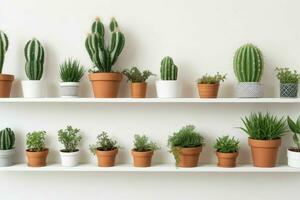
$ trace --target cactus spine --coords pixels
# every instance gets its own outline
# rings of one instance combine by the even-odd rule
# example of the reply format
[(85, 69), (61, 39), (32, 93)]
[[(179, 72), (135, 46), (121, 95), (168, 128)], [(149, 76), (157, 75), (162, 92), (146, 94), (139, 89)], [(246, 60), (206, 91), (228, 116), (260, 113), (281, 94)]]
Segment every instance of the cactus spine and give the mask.
[(85, 46), (90, 57), (90, 58), (95, 66), (91, 71), (94, 72), (112, 72), (112, 67), (116, 62), (123, 49), (125, 42), (125, 38), (122, 32), (119, 31), (118, 23), (113, 17), (109, 26), (111, 33), (111, 38), (110, 42), (108, 46), (105, 45), (105, 38), (104, 40), (105, 31), (103, 23), (101, 22), (99, 18), (96, 18), (92, 25), (91, 33), (88, 36), (85, 43)]
[(15, 135), (13, 131), (9, 128), (6, 128), (0, 131), (0, 150), (9, 150), (14, 148), (15, 139)]
[(36, 39), (31, 39), (33, 40), (28, 41), (26, 45), (24, 50), (26, 62), (25, 66), (25, 70), (26, 74), (30, 81), (31, 80), (40, 80), (42, 77), (43, 73), (44, 57), (45, 57), (44, 53), (44, 49), (40, 42)]
[(263, 64), (264, 66), (263, 58), (262, 54), (259, 48), (258, 48), (252, 44), (246, 44), (242, 46), (236, 51), (234, 58), (234, 64), (233, 62), (234, 67), (234, 71), (237, 78), (239, 82), (259, 82), (261, 78), (263, 70)]
[(160, 67), (161, 79), (164, 80), (177, 80), (177, 76), (178, 70), (177, 66), (175, 65), (172, 58), (167, 56), (166, 58), (165, 56), (161, 62), (161, 69)]
[(4, 32), (0, 31), (0, 73), (2, 73), (3, 66), (6, 52), (7, 52), (9, 44), (8, 38), (6, 34)]

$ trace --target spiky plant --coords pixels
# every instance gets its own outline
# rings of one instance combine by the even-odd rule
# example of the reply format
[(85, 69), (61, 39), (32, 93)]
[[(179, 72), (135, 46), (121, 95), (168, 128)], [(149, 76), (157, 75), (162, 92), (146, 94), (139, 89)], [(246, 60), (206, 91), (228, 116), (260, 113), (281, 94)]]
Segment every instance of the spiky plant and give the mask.
[(287, 118), (287, 122), (290, 129), (293, 133), (293, 142), (296, 144), (297, 148), (296, 150), (299, 152), (300, 152), (300, 115), (295, 122), (289, 117)]
[(90, 57), (94, 65), (94, 67), (89, 71), (93, 73), (102, 72), (113, 72), (112, 67), (116, 62), (123, 49), (125, 43), (125, 39), (124, 34), (120, 32), (118, 24), (114, 17), (112, 18), (109, 26), (111, 33), (111, 39), (108, 45), (105, 44), (105, 31), (103, 23), (101, 22), (99, 18), (96, 18), (92, 25), (91, 32), (88, 36), (85, 42), (85, 46)]
[(226, 74), (224, 75), (222, 75), (218, 73), (217, 74), (212, 76), (213, 75), (210, 75), (206, 74), (197, 80), (197, 83), (200, 84), (216, 84), (221, 82), (225, 82), (224, 81), (226, 78)]
[(9, 150), (14, 148), (15, 140), (15, 135), (13, 131), (9, 128), (6, 128), (0, 131), (0, 150)]
[(60, 151), (65, 152), (74, 152), (78, 151), (78, 146), (82, 138), (83, 137), (79, 134), (80, 130), (81, 129), (73, 129), (72, 126), (67, 126), (67, 128), (65, 129), (60, 129), (58, 132), (58, 141), (62, 144), (64, 145), (64, 149)]
[(149, 138), (145, 135), (135, 135), (134, 138), (134, 146), (133, 150), (138, 152), (155, 151), (159, 149), (160, 147), (154, 142), (149, 140)]
[(26, 43), (24, 51), (25, 55), (26, 62), (25, 67), (25, 71), (27, 76), (29, 80), (39, 80), (42, 78), (43, 72), (44, 60), (45, 56), (44, 49), (40, 42), (36, 39), (32, 39)]
[(133, 83), (139, 83), (144, 82), (151, 76), (155, 76), (155, 74), (154, 74), (148, 70), (144, 70), (142, 73), (137, 67), (132, 67), (131, 69), (127, 69), (123, 70), (123, 72), (122, 73), (129, 79), (127, 80)]
[(27, 150), (31, 152), (37, 152), (44, 151), (45, 149), (45, 142), (46, 132), (44, 131), (35, 131), (31, 133), (28, 133), (26, 136), (26, 140)]
[(60, 77), (63, 82), (79, 82), (82, 77), (83, 77), (84, 73), (84, 68), (80, 63), (78, 60), (69, 59), (65, 61), (60, 65)]
[(225, 136), (219, 137), (216, 139), (216, 143), (214, 144), (214, 148), (215, 148), (217, 152), (224, 153), (231, 153), (238, 152), (239, 148), (239, 140), (232, 137), (231, 138), (227, 135)]
[(7, 36), (4, 32), (0, 31), (0, 73), (2, 73), (4, 61), (5, 59), (5, 55), (8, 49), (9, 45), (9, 41)]
[(104, 151), (110, 151), (118, 148), (117, 141), (109, 137), (108, 133), (103, 131), (102, 133), (97, 136), (97, 140), (96, 144), (92, 145), (90, 145), (90, 151), (94, 154), (95, 154), (97, 150)]
[(167, 56), (163, 58), (161, 62), (160, 75), (161, 73), (161, 80), (177, 80), (178, 68), (174, 63), (172, 58), (168, 56)]

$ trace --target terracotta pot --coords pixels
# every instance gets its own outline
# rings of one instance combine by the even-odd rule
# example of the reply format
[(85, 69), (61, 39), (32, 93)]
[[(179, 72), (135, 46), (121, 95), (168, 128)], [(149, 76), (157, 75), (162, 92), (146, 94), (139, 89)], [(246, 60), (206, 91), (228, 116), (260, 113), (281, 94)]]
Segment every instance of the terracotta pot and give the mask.
[(198, 88), (199, 96), (202, 98), (217, 98), (218, 94), (219, 87), (219, 83), (215, 83), (217, 84), (198, 84)]
[(45, 151), (37, 152), (31, 152), (27, 150), (26, 151), (27, 158), (28, 160), (28, 166), (33, 167), (41, 167), (46, 166), (46, 161), (49, 150), (47, 149), (43, 150)]
[(248, 142), (251, 147), (252, 157), (254, 165), (254, 166), (259, 167), (273, 167), (276, 165), (277, 155), (278, 150), (280, 145), (281, 145), (281, 139), (269, 140), (258, 140), (250, 139), (249, 137)]
[(13, 79), (14, 81), (14, 77), (13, 75), (5, 74), (0, 74), (0, 98), (3, 98), (10, 97), (11, 90)]
[(151, 166), (151, 162), (153, 154), (153, 151), (141, 152), (139, 152), (132, 150), (132, 153), (131, 151), (133, 158), (134, 162), (134, 166), (137, 167), (149, 167)]
[(178, 166), (181, 167), (194, 167), (198, 166), (199, 158), (201, 150), (202, 152), (202, 147), (195, 147), (191, 148), (181, 148), (179, 154), (179, 161)]
[(115, 150), (107, 151), (103, 151), (97, 150), (96, 153), (98, 161), (98, 166), (101, 167), (111, 167), (115, 165), (115, 159), (118, 152), (118, 149), (113, 149)]
[(146, 82), (142, 82), (140, 83), (131, 83), (131, 97), (134, 98), (145, 98), (146, 96), (147, 87), (147, 83)]
[(238, 155), (238, 152), (230, 153), (226, 153), (216, 152), (216, 154), (218, 158), (218, 166), (220, 167), (231, 168), (236, 166), (236, 159)]
[(122, 74), (120, 73), (90, 73), (89, 75), (89, 79), (92, 83), (92, 84), (94, 95), (97, 98), (115, 98), (117, 97), (119, 88), (120, 82), (122, 79)]

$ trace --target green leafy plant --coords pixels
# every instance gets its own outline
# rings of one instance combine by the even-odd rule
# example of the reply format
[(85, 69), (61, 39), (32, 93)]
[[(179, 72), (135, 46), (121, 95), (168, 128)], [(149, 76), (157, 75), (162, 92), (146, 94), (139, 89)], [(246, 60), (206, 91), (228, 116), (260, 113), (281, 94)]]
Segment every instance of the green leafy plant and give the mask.
[(67, 128), (63, 130), (64, 129), (60, 129), (58, 132), (58, 141), (62, 144), (64, 145), (64, 149), (60, 151), (65, 152), (74, 152), (78, 151), (78, 146), (82, 138), (83, 137), (79, 134), (80, 130), (81, 129), (73, 129), (72, 126), (67, 126)]
[(275, 116), (270, 115), (269, 113), (263, 114), (261, 112), (257, 113), (251, 113), (251, 115), (242, 119), (244, 126), (239, 128), (249, 135), (249, 138), (257, 140), (271, 140), (278, 139), (283, 136), (287, 129), (285, 120), (282, 118), (279, 119)]
[(75, 60), (69, 59), (65, 61), (60, 65), (60, 77), (63, 82), (79, 82), (82, 77), (83, 77), (84, 73), (84, 68), (80, 63), (78, 60)]
[(297, 120), (295, 122), (289, 117), (287, 118), (287, 122), (290, 129), (293, 133), (293, 142), (296, 144), (297, 148), (296, 150), (299, 152), (300, 152), (300, 137), (299, 139), (300, 135), (300, 115)]
[(216, 143), (214, 144), (214, 148), (215, 148), (217, 152), (224, 153), (231, 153), (238, 152), (239, 148), (239, 140), (238, 140), (233, 137), (231, 138), (227, 135), (225, 136), (219, 137), (216, 139)]
[(8, 49), (9, 45), (9, 41), (7, 36), (4, 32), (0, 31), (0, 73), (2, 73), (4, 61), (5, 59), (5, 55)]
[(0, 131), (0, 150), (9, 150), (14, 148), (15, 140), (15, 135), (13, 131), (9, 128), (6, 128)]
[(94, 154), (95, 154), (97, 150), (102, 151), (110, 151), (118, 148), (117, 141), (110, 138), (108, 134), (108, 133), (103, 131), (102, 133), (97, 136), (97, 140), (96, 144), (92, 145), (90, 145), (90, 151)]
[(160, 147), (155, 143), (151, 141), (149, 141), (149, 138), (145, 135), (135, 135), (134, 138), (134, 146), (133, 150), (138, 152), (155, 151), (159, 149)]
[(226, 74), (224, 75), (219, 74), (219, 71), (217, 74), (212, 76), (213, 75), (210, 75), (206, 74), (197, 80), (198, 84), (216, 84), (222, 82), (224, 82), (226, 78)]
[(300, 78), (300, 74), (298, 74), (298, 72), (296, 70), (292, 71), (288, 68), (276, 68), (275, 71), (277, 71), (277, 77), (281, 84), (287, 84), (291, 83), (293, 84), (297, 84)]
[(44, 131), (35, 131), (31, 133), (28, 133), (26, 136), (26, 140), (27, 150), (31, 152), (37, 152), (44, 151), (45, 149), (45, 142), (46, 132)]
[(161, 62), (160, 72), (161, 76), (161, 80), (177, 80), (178, 68), (174, 63), (172, 58), (168, 56), (167, 56), (163, 58)]
[(148, 70), (146, 70), (142, 72), (136, 67), (132, 67), (131, 69), (125, 69), (122, 73), (129, 79), (127, 80), (133, 83), (139, 83), (144, 82), (151, 76), (155, 76), (155, 74), (154, 74)]

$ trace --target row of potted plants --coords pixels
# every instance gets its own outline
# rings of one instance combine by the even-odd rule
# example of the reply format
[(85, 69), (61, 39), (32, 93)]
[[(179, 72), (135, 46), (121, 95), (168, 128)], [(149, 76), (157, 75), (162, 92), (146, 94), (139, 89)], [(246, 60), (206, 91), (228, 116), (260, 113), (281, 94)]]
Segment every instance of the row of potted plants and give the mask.
[[(249, 135), (248, 142), (251, 148), (253, 163), (255, 167), (273, 167), (276, 165), (277, 153), (281, 142), (281, 138), (287, 131), (287, 125), (293, 133), (293, 140), (297, 147), (288, 149), (288, 165), (292, 167), (300, 167), (300, 117), (294, 122), (289, 116), (287, 120), (273, 116), (268, 113), (264, 114), (260, 113), (252, 113), (251, 115), (242, 119), (244, 127), (239, 128)], [(183, 167), (198, 167), (199, 157), (205, 144), (204, 138), (196, 129), (194, 125), (188, 125), (168, 137), (168, 146), (176, 161), (176, 166)], [(58, 141), (63, 144), (64, 148), (60, 152), (63, 167), (64, 166), (78, 166), (79, 152), (78, 146), (82, 138), (79, 129), (73, 129), (70, 125), (65, 129), (58, 130)], [(98, 157), (98, 166), (103, 167), (109, 167), (114, 166), (115, 161), (119, 148), (117, 141), (111, 138), (105, 131), (98, 135), (96, 144), (90, 145), (90, 151)], [(37, 131), (27, 134), (26, 142), (27, 148), (26, 153), (28, 161), (28, 165), (32, 167), (40, 167), (46, 165), (46, 159), (49, 151), (45, 146), (45, 141), (46, 131)], [(216, 139), (214, 146), (218, 160), (218, 166), (223, 167), (235, 167), (239, 149), (239, 141), (233, 137), (226, 135)], [(160, 148), (157, 144), (153, 142), (145, 135), (134, 135), (134, 146), (131, 152), (134, 160), (134, 166), (139, 167), (147, 167), (151, 166), (151, 160), (154, 152)], [(0, 166), (8, 166), (12, 165), (12, 156), (14, 153), (14, 147), (15, 137), (14, 132), (9, 128), (0, 131)]]

